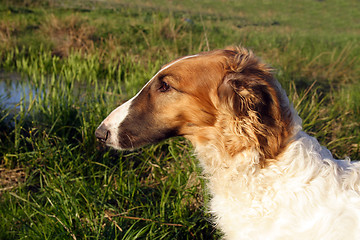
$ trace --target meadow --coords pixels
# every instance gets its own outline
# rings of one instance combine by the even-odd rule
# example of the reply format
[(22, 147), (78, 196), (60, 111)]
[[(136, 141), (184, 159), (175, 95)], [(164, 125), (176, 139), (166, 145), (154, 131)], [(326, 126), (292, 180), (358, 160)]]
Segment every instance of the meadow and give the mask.
[(133, 152), (119, 152), (105, 148), (96, 142), (94, 134), (96, 128), (111, 110), (135, 94), (161, 66), (176, 57), (240, 44), (251, 49), (276, 70), (276, 75), (302, 118), (304, 130), (314, 136), (338, 158), (360, 159), (360, 13), (358, 1), (316, 0), (293, 1), (279, 0), (274, 3), (266, 0), (222, 1), (175, 1), (156, 0), (148, 2), (138, 0), (112, 1), (68, 1), (40, 0), (14, 1), (0, 0), (0, 79), (7, 87), (14, 83), (13, 75), (20, 76), (16, 83), (24, 97), (15, 104), (5, 104), (8, 95), (0, 96), (0, 239), (218, 239), (222, 235), (212, 226), (206, 206), (208, 195), (203, 177), (189, 142), (182, 138), (171, 139), (154, 146), (148, 146)]

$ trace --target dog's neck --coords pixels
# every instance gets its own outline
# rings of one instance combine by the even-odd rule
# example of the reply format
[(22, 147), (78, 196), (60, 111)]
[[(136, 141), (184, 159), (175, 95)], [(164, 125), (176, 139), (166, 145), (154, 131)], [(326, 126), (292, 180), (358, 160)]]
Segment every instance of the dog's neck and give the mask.
[(228, 172), (232, 172), (233, 174), (238, 173), (242, 175), (247, 173), (251, 174), (261, 168), (259, 163), (260, 159), (260, 153), (254, 149), (245, 150), (235, 156), (231, 156), (225, 152), (218, 148), (218, 146), (212, 144), (195, 146), (195, 151), (196, 155), (199, 160), (204, 172), (205, 176), (211, 177), (224, 171)]
[[(208, 180), (208, 187), (212, 195), (234, 194), (233, 198), (243, 198), (238, 193), (245, 193), (254, 194), (258, 197), (264, 196), (269, 189), (274, 188), (279, 185), (288, 184), (281, 182), (285, 179), (289, 179), (296, 178), (301, 181), (306, 182), (317, 177), (319, 164), (323, 164), (323, 158), (317, 157), (318, 153), (331, 159), (331, 154), (327, 151), (313, 138), (300, 130), (294, 137), (292, 142), (277, 159), (272, 159), (270, 164), (264, 168), (260, 163), (260, 158), (261, 154), (255, 149), (249, 149), (241, 152), (234, 156), (230, 156), (213, 144), (205, 144), (195, 146), (195, 152), (198, 159), (203, 170), (204, 177)], [(314, 155), (308, 156), (305, 150), (307, 145), (314, 146)]]

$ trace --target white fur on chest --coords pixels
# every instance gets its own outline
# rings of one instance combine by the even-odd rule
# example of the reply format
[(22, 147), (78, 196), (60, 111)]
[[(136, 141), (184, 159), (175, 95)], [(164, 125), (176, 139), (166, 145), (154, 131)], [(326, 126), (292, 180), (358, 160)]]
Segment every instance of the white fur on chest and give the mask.
[(359, 164), (352, 164), (347, 161), (340, 161), (334, 160), (328, 150), (320, 146), (317, 140), (300, 131), (296, 139), (275, 163), (263, 169), (256, 167), (256, 152), (249, 151), (240, 154), (232, 159), (225, 159), (221, 162), (208, 159), (213, 157), (217, 160), (221, 157), (218, 152), (210, 147), (200, 146), (196, 147), (197, 154), (203, 166), (205, 175), (208, 179), (208, 187), (212, 196), (209, 209), (213, 213), (215, 222), (224, 233), (226, 239), (360, 239), (360, 199), (358, 186), (359, 182)]

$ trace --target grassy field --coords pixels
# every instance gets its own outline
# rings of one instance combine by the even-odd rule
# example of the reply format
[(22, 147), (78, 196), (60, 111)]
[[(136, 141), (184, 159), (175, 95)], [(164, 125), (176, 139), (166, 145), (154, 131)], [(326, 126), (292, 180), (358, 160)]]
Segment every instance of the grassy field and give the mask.
[[(276, 5), (266, 0), (225, 1), (172, 1), (158, 0), (148, 3), (138, 0), (128, 1), (42, 1), (38, 0), (16, 1), (0, 0), (0, 70), (3, 75), (20, 74), (19, 86), (30, 90), (16, 106), (1, 104), (7, 96), (0, 96), (0, 239), (218, 239), (220, 235), (209, 221), (211, 217), (206, 211), (207, 194), (205, 184), (189, 143), (181, 138), (171, 139), (156, 146), (149, 146), (133, 152), (118, 152), (101, 147), (95, 142), (94, 131), (111, 110), (136, 93), (147, 80), (165, 63), (179, 56), (240, 44), (249, 48), (277, 70), (276, 74), (302, 118), (304, 130), (316, 137), (338, 158), (360, 159), (360, 12), (357, 1), (316, 0), (294, 1), (278, 0)], [(11, 85), (11, 76), (0, 79)]]

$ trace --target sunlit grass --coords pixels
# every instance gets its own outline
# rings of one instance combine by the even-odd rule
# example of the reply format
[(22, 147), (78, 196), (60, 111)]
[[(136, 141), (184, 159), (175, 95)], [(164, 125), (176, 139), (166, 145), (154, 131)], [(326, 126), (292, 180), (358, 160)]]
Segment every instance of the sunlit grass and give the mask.
[(26, 175), (25, 180), (5, 191), (0, 184), (0, 239), (28, 238), (35, 239), (215, 239), (219, 237), (210, 222), (211, 217), (206, 210), (207, 192), (190, 144), (182, 138), (172, 139), (155, 146), (149, 146), (133, 152), (116, 152), (97, 145), (94, 136), (95, 129), (107, 114), (117, 106), (134, 95), (162, 65), (177, 57), (205, 50), (241, 44), (252, 49), (276, 70), (276, 74), (303, 120), (304, 129), (317, 138), (339, 158), (349, 157), (359, 159), (360, 128), (359, 99), (360, 48), (356, 22), (350, 20), (358, 16), (352, 9), (352, 2), (336, 3), (325, 1), (310, 1), (295, 3), (282, 2), (276, 6), (260, 1), (234, 1), (171, 2), (159, 0), (148, 4), (142, 1), (97, 3), (64, 1), (60, 7), (53, 1), (32, 1), (30, 7), (21, 1), (13, 3), (1, 1), (0, 30), (0, 71), (21, 73), (22, 79), (21, 86), (30, 90), (16, 106), (3, 105), (0, 97), (0, 165), (7, 169), (17, 169)]

